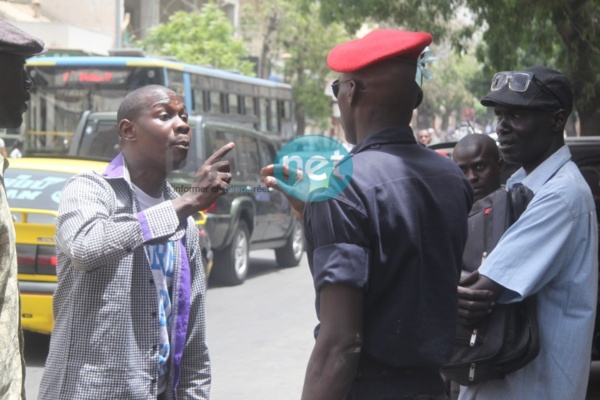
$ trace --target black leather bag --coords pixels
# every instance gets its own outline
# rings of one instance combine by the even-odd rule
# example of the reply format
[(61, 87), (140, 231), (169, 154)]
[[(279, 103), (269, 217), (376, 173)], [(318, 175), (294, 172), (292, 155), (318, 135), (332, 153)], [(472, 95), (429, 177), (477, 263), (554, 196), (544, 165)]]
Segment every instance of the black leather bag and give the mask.
[[(453, 352), (450, 360), (443, 370), (444, 374), (450, 379), (464, 386), (480, 383), (492, 379), (500, 379), (524, 366), (534, 359), (539, 352), (539, 337), (535, 296), (530, 296), (521, 302), (512, 304), (497, 304), (489, 315), (473, 325), (458, 324)], [(477, 269), (485, 257), (495, 246), (506, 229), (520, 216), (533, 196), (532, 192), (523, 185), (508, 193), (501, 189), (478, 201), (474, 206), (469, 219), (469, 238), (463, 259), (463, 269), (470, 271)]]

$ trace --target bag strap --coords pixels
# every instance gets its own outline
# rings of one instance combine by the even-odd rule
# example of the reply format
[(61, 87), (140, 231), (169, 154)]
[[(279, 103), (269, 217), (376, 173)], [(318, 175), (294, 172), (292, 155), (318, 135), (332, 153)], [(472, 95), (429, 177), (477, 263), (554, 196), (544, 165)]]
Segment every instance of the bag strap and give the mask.
[(503, 234), (521, 215), (524, 212), (534, 195), (532, 191), (521, 183), (516, 183), (508, 192), (502, 189), (495, 192), (489, 196), (491, 203), (488, 207), (483, 207), (482, 212), (482, 222), (483, 226), (482, 239), (482, 258), (481, 263), (483, 263), (487, 257), (495, 247)]
[(511, 217), (510, 225), (517, 221), (522, 214), (523, 213), (534, 196), (534, 194), (531, 190), (521, 183), (516, 183), (509, 191), (510, 218)]

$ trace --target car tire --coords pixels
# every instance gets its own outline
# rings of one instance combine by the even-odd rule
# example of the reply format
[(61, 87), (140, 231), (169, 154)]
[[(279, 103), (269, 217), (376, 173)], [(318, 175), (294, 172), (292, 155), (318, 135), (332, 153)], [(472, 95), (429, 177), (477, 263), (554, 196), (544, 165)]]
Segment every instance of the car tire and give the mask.
[(240, 220), (231, 242), (224, 250), (214, 252), (214, 258), (213, 267), (211, 274), (217, 282), (229, 286), (241, 285), (245, 280), (248, 272), (249, 262), (249, 241), (250, 237), (247, 225), (243, 220)]
[(286, 242), (285, 246), (275, 249), (276, 260), (279, 267), (284, 268), (298, 266), (300, 262), (305, 249), (304, 235), (302, 223), (296, 219), (291, 233)]

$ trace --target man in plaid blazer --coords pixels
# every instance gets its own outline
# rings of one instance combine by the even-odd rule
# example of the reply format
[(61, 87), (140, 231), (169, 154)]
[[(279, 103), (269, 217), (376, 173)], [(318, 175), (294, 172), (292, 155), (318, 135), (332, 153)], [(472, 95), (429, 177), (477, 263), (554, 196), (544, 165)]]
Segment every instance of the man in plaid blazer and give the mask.
[(219, 150), (200, 167), (190, 189), (180, 197), (166, 181), (167, 173), (185, 161), (191, 138), (187, 110), (181, 97), (166, 87), (151, 85), (136, 90), (125, 97), (118, 112), (121, 153), (109, 164), (103, 173), (86, 172), (71, 178), (62, 192), (56, 233), (58, 285), (53, 302), (55, 324), (39, 396), (43, 400), (82, 399), (208, 399), (211, 379), (209, 354), (205, 341), (205, 279), (197, 231), (192, 215), (212, 204), (228, 187), (231, 177), (229, 162), (220, 159), (235, 146), (231, 142)]

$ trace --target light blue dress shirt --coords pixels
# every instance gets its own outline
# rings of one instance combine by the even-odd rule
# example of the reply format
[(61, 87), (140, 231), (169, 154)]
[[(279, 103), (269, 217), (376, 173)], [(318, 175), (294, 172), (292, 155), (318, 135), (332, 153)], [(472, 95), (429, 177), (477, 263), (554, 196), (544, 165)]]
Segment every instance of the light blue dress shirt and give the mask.
[(528, 175), (521, 168), (506, 182), (509, 188), (519, 182), (531, 189), (535, 195), (520, 219), (506, 231), (497, 246), (478, 271), (508, 289), (497, 298), (500, 303), (515, 302), (537, 293), (538, 319), (540, 330), (540, 353), (534, 361), (503, 379), (461, 388), (460, 400), (554, 400), (585, 400), (590, 364), (592, 338), (596, 308), (598, 284), (598, 233), (595, 206), (590, 189), (571, 158), (570, 150), (565, 145)]

